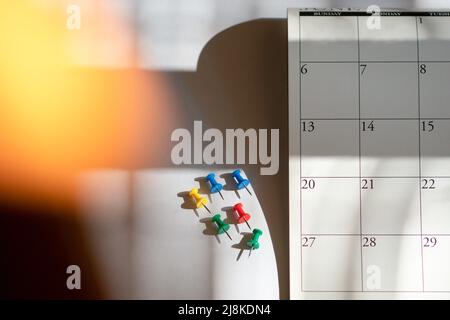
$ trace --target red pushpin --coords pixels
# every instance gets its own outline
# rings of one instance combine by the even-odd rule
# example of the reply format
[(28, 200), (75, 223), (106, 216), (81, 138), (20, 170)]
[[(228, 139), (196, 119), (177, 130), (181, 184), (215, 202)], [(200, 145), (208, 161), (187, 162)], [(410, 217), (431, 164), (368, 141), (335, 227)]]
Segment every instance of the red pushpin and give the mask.
[(250, 214), (249, 214), (244, 211), (242, 203), (238, 203), (234, 205), (233, 209), (237, 214), (239, 217), (237, 221), (240, 224), (245, 222), (249, 228), (251, 231), (252, 229), (249, 224), (248, 221), (251, 217)]

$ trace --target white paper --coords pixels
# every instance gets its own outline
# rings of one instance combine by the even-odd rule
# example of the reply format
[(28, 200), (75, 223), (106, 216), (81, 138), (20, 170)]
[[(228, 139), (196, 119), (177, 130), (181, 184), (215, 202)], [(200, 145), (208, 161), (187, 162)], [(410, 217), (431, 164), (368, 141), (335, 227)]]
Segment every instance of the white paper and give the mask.
[[(218, 193), (210, 194), (205, 178), (210, 171), (203, 169), (168, 168), (140, 170), (132, 172), (121, 170), (98, 170), (86, 173), (81, 177), (80, 194), (85, 230), (88, 242), (91, 246), (109, 298), (118, 299), (279, 299), (279, 290), (277, 264), (269, 228), (257, 196), (252, 186), (248, 186), (251, 195), (244, 189), (237, 192), (229, 170), (216, 171), (217, 182), (224, 184), (223, 201)], [(188, 193), (194, 187), (199, 188), (199, 193), (208, 199), (207, 207), (212, 211), (211, 215), (205, 208), (195, 209)], [(245, 223), (237, 225), (232, 207), (239, 202), (243, 204), (245, 211), (251, 215), (249, 222), (251, 231)], [(220, 214), (222, 219), (230, 225), (228, 232), (232, 240), (224, 234), (217, 235), (217, 230), (211, 219), (214, 214)], [(246, 244), (256, 227), (264, 233), (259, 237), (260, 248), (251, 252)], [(243, 170), (242, 177), (247, 177)]]
[[(447, 12), (383, 12), (377, 17), (370, 16), (364, 11), (335, 10), (315, 11), (292, 9), (288, 11), (289, 69), (289, 143), (290, 245), (290, 275), (291, 299), (323, 298), (328, 299), (391, 299), (450, 298), (450, 16)], [(379, 18), (379, 28), (374, 27), (374, 19)]]

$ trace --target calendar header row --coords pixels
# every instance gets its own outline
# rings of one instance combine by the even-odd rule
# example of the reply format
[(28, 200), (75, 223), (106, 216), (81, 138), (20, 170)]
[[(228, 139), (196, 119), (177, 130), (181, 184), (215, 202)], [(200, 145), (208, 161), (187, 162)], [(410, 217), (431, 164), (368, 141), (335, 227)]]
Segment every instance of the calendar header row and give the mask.
[(384, 10), (377, 12), (378, 11), (351, 9), (299, 9), (299, 15), (302, 16), (375, 16), (427, 16), (440, 17), (438, 16), (446, 17), (450, 17), (450, 11), (410, 11), (388, 10)]

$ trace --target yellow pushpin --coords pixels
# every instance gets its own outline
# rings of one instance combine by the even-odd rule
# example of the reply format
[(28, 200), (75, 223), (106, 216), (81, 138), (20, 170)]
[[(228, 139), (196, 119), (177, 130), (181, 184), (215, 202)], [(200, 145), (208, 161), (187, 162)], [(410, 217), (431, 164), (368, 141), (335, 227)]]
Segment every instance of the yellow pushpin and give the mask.
[(208, 202), (208, 200), (204, 197), (203, 197), (198, 193), (198, 189), (197, 188), (193, 188), (189, 193), (189, 196), (191, 196), (195, 202), (196, 208), (199, 208), (204, 207), (211, 215), (211, 212), (206, 205)]

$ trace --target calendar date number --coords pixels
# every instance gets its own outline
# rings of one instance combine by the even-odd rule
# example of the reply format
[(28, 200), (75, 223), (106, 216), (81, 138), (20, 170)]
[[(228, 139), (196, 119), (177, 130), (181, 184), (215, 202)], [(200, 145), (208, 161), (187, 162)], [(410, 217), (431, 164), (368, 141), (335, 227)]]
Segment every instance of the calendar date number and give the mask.
[(313, 237), (303, 237), (302, 240), (302, 247), (313, 247), (314, 244), (316, 240), (316, 237), (312, 236)]
[(377, 239), (374, 237), (363, 237), (362, 240), (362, 246), (365, 247), (375, 247), (377, 244)]
[(438, 242), (436, 237), (424, 237), (423, 240), (423, 247), (426, 248), (432, 248), (436, 246)]

